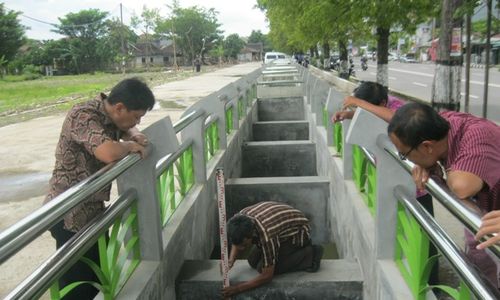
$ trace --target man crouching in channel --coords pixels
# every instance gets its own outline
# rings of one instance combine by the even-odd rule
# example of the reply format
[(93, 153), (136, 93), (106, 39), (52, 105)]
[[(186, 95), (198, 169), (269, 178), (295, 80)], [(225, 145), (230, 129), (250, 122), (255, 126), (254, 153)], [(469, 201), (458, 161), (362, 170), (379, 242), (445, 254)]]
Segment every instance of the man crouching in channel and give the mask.
[(261, 202), (245, 208), (230, 219), (228, 223), (228, 236), (232, 245), (229, 260), (229, 269), (233, 266), (239, 254), (248, 247), (252, 246), (248, 259), (249, 265), (261, 274), (246, 282), (224, 288), (222, 292), (224, 297), (229, 297), (257, 287), (272, 281), (274, 275), (297, 271), (318, 272), (323, 252), (323, 247), (319, 245), (311, 245), (309, 221), (302, 212), (286, 204), (274, 202)]

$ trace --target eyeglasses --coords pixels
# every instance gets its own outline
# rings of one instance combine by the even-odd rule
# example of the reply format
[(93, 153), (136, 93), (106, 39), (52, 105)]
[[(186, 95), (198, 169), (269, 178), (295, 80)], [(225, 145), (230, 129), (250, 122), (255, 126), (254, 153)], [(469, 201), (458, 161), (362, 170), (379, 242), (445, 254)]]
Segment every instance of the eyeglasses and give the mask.
[(410, 150), (405, 153), (402, 153), (398, 151), (398, 155), (400, 159), (404, 161), (405, 160), (407, 159), (408, 155), (420, 145), (419, 143), (418, 145), (411, 147)]

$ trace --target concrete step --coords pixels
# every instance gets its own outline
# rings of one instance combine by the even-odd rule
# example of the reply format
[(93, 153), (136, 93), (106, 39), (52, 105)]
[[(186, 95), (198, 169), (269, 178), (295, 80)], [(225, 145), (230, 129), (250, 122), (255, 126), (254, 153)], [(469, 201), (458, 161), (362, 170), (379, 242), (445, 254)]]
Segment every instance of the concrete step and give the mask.
[(229, 218), (242, 209), (262, 201), (270, 201), (283, 202), (303, 212), (310, 221), (313, 243), (325, 244), (330, 242), (329, 238), (330, 236), (328, 214), (328, 204), (330, 192), (329, 177), (311, 176), (299, 176), (297, 177), (270, 177), (248, 178), (231, 178), (226, 181), (225, 190), (227, 216)]
[(247, 142), (242, 147), (242, 173), (241, 177), (266, 177), (289, 176), (317, 176), (316, 165), (316, 145), (310, 141), (267, 141), (265, 142)]
[(255, 122), (253, 125), (253, 141), (265, 141), (288, 140), (309, 140), (309, 122), (305, 121), (266, 121), (262, 122)]
[[(354, 261), (341, 259), (339, 260), (322, 260), (320, 269), (317, 273), (298, 272), (276, 275), (271, 283), (232, 297), (233, 300), (244, 299), (274, 300), (295, 299), (362, 299), (363, 293), (363, 278), (358, 263)], [(202, 299), (206, 300), (213, 299), (221, 300), (222, 277), (220, 273), (219, 260), (186, 260), (177, 279), (177, 299)], [(251, 269), (246, 260), (238, 260), (230, 272), (231, 283), (235, 284), (252, 279), (257, 275), (257, 271)]]
[(303, 97), (283, 97), (285, 98), (280, 98), (258, 99), (257, 105), (258, 111), (258, 121), (272, 121), (295, 120), (305, 120), (305, 110), (304, 101)]

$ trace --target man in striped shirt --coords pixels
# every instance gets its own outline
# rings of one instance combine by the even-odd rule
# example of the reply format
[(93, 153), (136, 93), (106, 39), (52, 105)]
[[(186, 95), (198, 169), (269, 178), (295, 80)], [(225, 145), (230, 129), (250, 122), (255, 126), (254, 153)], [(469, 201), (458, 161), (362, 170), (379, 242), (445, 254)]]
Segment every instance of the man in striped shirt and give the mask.
[[(451, 191), (458, 197), (482, 212), (486, 212), (500, 209), (500, 127), (489, 121), (469, 114), (449, 111), (438, 113), (427, 105), (412, 103), (404, 106), (395, 113), (388, 127), (388, 135), (398, 150), (401, 159), (408, 159), (417, 165), (412, 173), (418, 189), (422, 189), (429, 176), (434, 175), (445, 180)], [(476, 249), (477, 243), (472, 235), (466, 232), (466, 253), (469, 258), (488, 278), (497, 288), (499, 279), (497, 261), (493, 261), (484, 250)]]
[(232, 267), (239, 254), (249, 246), (254, 245), (247, 259), (251, 267), (258, 270), (260, 274), (252, 280), (233, 286), (228, 287), (223, 290), (223, 296), (228, 297), (259, 286), (271, 281), (274, 274), (298, 271), (316, 272), (319, 268), (323, 250), (322, 245), (311, 245), (309, 221), (302, 212), (286, 204), (274, 202), (261, 202), (245, 208), (228, 221), (228, 235), (232, 245), (229, 260), (229, 268)]

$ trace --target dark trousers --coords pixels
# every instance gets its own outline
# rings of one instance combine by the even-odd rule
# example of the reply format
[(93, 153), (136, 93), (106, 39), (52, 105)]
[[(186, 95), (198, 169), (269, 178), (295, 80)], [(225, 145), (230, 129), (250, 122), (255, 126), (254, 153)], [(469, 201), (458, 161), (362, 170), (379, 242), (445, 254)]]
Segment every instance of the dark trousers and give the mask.
[[(292, 244), (290, 240), (285, 242), (281, 243), (275, 265), (274, 274), (280, 274), (284, 273), (304, 270), (311, 267), (313, 259), (313, 250), (310, 243), (304, 247), (300, 247)], [(247, 260), (251, 267), (257, 270), (259, 273), (262, 272), (263, 260), (263, 254), (261, 249), (254, 245), (250, 252)]]
[[(98, 278), (89, 266), (80, 260), (79, 260), (64, 274), (59, 279), (59, 288), (61, 289), (70, 284), (79, 281), (91, 281), (99, 283)], [(79, 299), (93, 299), (98, 294), (99, 290), (87, 283), (85, 283), (78, 286), (71, 291), (62, 299), (66, 300)], [(56, 248), (58, 249), (62, 246), (76, 234), (63, 228), (65, 222), (61, 221), (49, 229), (56, 242)], [(84, 255), (85, 257), (95, 262), (98, 266), (100, 265), (99, 260), (98, 246), (96, 242)]]
[[(429, 194), (425, 194), (425, 195), (418, 197), (417, 200), (424, 208), (430, 215), (434, 216), (433, 207), (433, 200), (431, 195)], [(436, 261), (431, 271), (428, 282), (429, 285), (435, 285), (439, 284), (439, 263), (440, 262)], [(429, 257), (433, 256), (437, 254), (437, 249), (432, 242), (429, 245)]]

